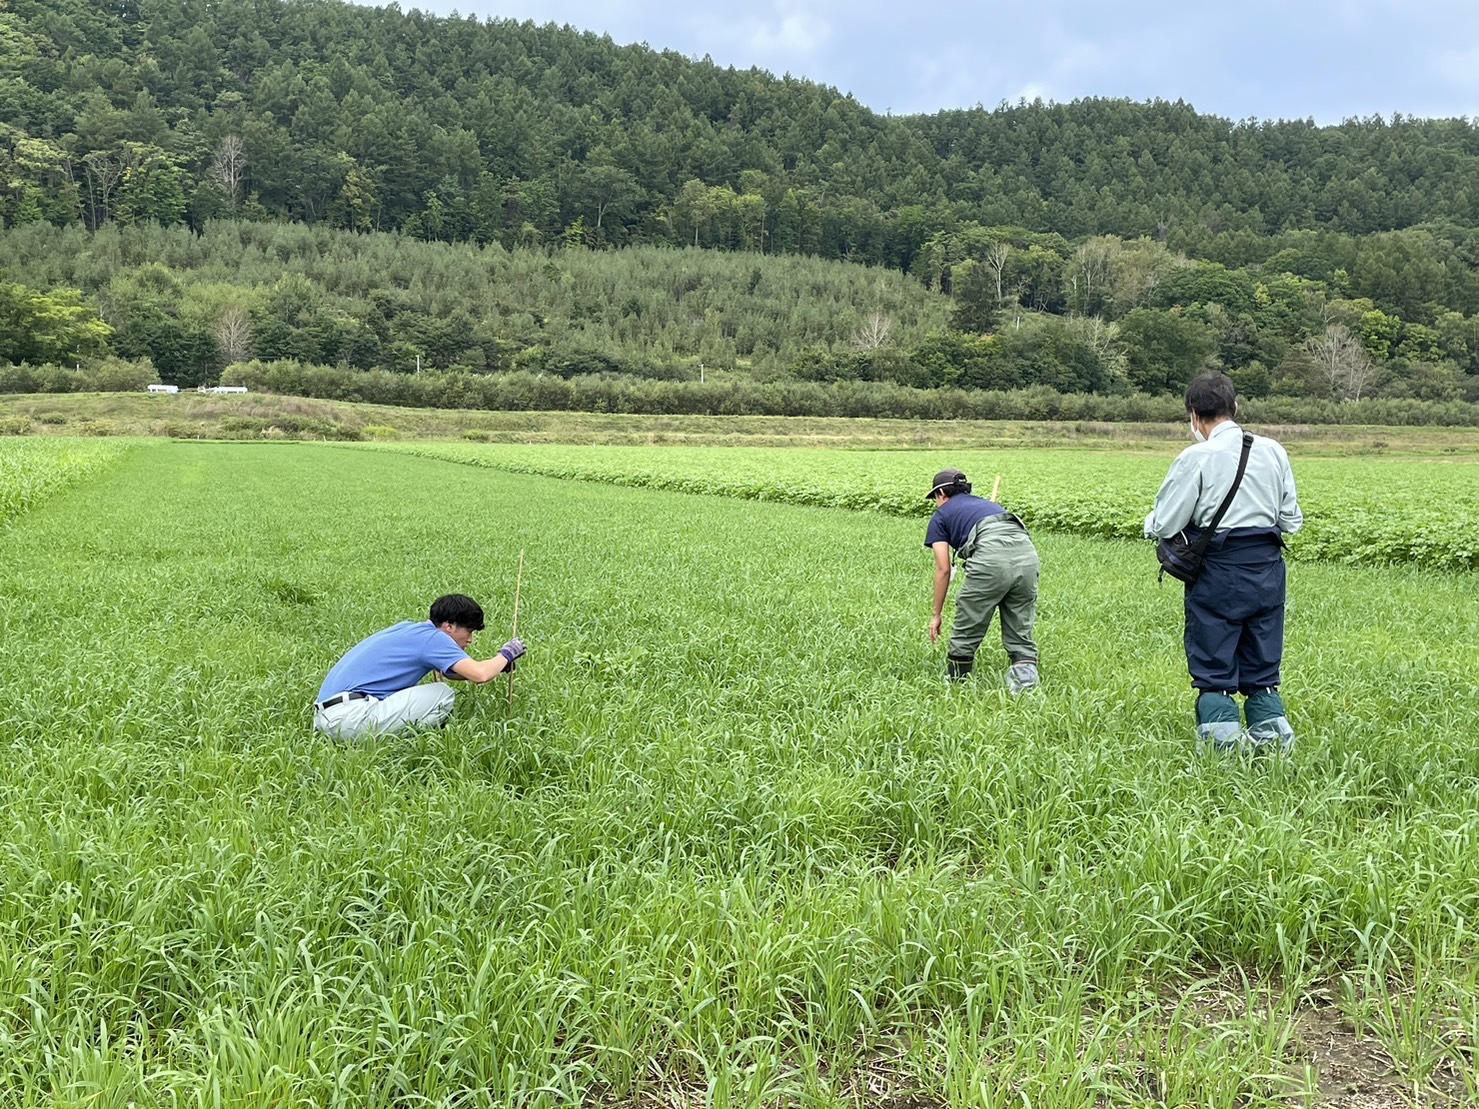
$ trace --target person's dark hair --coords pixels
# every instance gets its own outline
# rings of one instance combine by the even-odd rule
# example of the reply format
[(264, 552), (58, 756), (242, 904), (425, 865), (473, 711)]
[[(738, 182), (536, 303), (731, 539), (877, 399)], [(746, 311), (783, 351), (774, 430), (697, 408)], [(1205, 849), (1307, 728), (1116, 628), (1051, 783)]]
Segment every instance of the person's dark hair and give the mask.
[(438, 626), (446, 622), (473, 631), (481, 631), (484, 627), (484, 614), (479, 604), (469, 597), (459, 594), (449, 594), (437, 598), (430, 607), (430, 619), (432, 624)]
[(1234, 383), (1227, 375), (1217, 372), (1209, 372), (1199, 376), (1190, 383), (1185, 395), (1186, 412), (1193, 413), (1205, 420), (1234, 417), (1236, 407), (1236, 391)]
[(944, 493), (947, 497), (952, 497), (958, 495), (970, 494), (972, 490), (972, 484), (967, 481), (956, 481), (949, 485), (942, 487), (940, 491)]

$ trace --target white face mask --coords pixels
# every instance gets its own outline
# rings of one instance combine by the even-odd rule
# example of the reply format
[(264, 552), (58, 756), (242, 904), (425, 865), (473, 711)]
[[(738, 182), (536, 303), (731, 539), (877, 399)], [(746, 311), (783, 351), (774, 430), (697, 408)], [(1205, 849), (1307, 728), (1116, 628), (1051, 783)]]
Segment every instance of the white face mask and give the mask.
[(1194, 418), (1189, 418), (1189, 424), (1192, 437), (1197, 442), (1206, 442), (1205, 436), (1197, 425)]

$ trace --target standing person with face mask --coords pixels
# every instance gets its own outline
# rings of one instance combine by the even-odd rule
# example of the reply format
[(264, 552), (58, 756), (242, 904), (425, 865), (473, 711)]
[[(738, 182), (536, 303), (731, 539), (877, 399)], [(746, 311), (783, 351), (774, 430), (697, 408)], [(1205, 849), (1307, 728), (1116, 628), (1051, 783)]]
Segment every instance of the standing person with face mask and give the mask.
[[(1295, 740), (1279, 693), (1284, 636), (1286, 581), (1282, 536), (1299, 531), (1303, 521), (1289, 459), (1283, 447), (1273, 439), (1253, 435), (1242, 480), (1205, 553), (1199, 578), (1186, 587), (1184, 644), (1193, 687), (1198, 691), (1196, 713), (1198, 738), (1219, 748), (1276, 744), (1287, 752)], [(1237, 408), (1234, 383), (1223, 373), (1206, 373), (1192, 382), (1184, 396), (1194, 443), (1176, 458), (1143, 525), (1146, 537), (1171, 538), (1184, 531), (1194, 540), (1212, 520), (1235, 480), (1246, 435), (1234, 420)], [(1233, 694), (1244, 696), (1242, 719)]]

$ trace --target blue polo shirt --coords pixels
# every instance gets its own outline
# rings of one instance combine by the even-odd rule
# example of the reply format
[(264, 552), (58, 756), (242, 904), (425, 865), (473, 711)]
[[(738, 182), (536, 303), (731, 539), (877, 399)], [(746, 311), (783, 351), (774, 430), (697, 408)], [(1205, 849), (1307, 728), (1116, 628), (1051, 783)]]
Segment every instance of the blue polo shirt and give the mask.
[(321, 702), (340, 693), (354, 691), (363, 692), (382, 699), (418, 683), (433, 670), (445, 672), (469, 657), (450, 636), (426, 620), (401, 622), (368, 637), (349, 650), (329, 672), (315, 701)]
[(930, 518), (924, 545), (928, 548), (941, 541), (948, 541), (953, 550), (958, 551), (965, 543), (974, 529), (983, 519), (1005, 513), (1005, 509), (995, 502), (970, 494), (958, 494), (950, 497)]

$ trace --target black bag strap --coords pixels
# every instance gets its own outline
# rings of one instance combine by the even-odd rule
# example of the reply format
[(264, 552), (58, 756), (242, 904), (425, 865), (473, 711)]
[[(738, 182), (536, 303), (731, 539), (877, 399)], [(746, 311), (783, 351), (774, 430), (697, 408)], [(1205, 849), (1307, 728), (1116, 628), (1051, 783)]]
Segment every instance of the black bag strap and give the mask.
[(1238, 465), (1233, 483), (1194, 548), (1197, 559), (1203, 557), (1215, 533), (1216, 528), (1228, 510), (1239, 488), (1245, 473), (1254, 437), (1251, 433), (1245, 431), (1242, 436), (1242, 446)]

